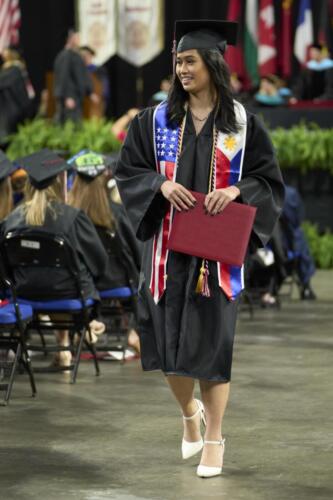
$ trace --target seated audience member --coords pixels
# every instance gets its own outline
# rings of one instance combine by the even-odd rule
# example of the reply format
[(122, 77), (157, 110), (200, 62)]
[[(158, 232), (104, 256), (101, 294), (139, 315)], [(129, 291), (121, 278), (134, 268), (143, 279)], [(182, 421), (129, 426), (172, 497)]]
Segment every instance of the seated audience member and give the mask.
[[(98, 301), (99, 297), (95, 283), (103, 275), (107, 259), (107, 255), (90, 220), (83, 211), (67, 205), (63, 202), (64, 186), (60, 174), (69, 168), (68, 164), (62, 159), (49, 150), (45, 149), (17, 161), (28, 173), (28, 179), (25, 192), (25, 201), (10, 214), (5, 221), (2, 228), (2, 235), (17, 229), (30, 230), (36, 229), (50, 233), (63, 235), (70, 243), (77, 253), (80, 269), (80, 276), (84, 298), (92, 298)], [(77, 298), (77, 292), (71, 276), (63, 269), (48, 269), (43, 272), (39, 269), (26, 267), (19, 270), (14, 276), (17, 288), (18, 295), (24, 298), (34, 300), (41, 299), (46, 300), (66, 299)], [(71, 363), (71, 351), (56, 352), (55, 364), (65, 366)], [(58, 331), (57, 336), (59, 344), (63, 346), (69, 345), (68, 331)]]
[(154, 106), (162, 102), (167, 99), (169, 91), (171, 86), (172, 77), (170, 74), (170, 76), (163, 78), (160, 83), (160, 87), (159, 91), (153, 94), (148, 103), (149, 106)]
[(11, 175), (10, 179), (13, 193), (13, 198), (14, 206), (17, 206), (24, 198), (24, 194), (25, 186), (27, 178), (27, 174), (25, 170), (21, 168), (18, 168), (14, 170), (14, 171)]
[(296, 258), (296, 271), (299, 282), (300, 296), (302, 300), (312, 300), (317, 297), (312, 289), (310, 281), (315, 272), (315, 265), (312, 257), (303, 231), (301, 225), (304, 219), (304, 207), (300, 196), (297, 190), (290, 186), (285, 186), (285, 197), (283, 209), (280, 220), (280, 224), (282, 235), (282, 240), (288, 263), (288, 255), (293, 258)]
[(33, 98), (35, 94), (28, 76), (24, 62), (20, 57), (18, 51), (12, 48), (5, 48), (2, 53), (2, 64), (0, 70), (0, 142), (5, 142), (7, 134), (15, 132), (18, 124), (24, 120), (31, 117), (33, 112)]
[(119, 141), (124, 142), (125, 138), (126, 138), (128, 128), (130, 124), (134, 117), (138, 114), (139, 110), (138, 108), (131, 108), (123, 115), (112, 124), (111, 129), (112, 132), (116, 137)]
[(5, 154), (0, 150), (0, 223), (9, 215), (13, 208), (13, 202), (12, 189), (10, 179), (10, 175), (14, 168), (11, 162), (7, 158)]
[(250, 253), (246, 268), (246, 287), (260, 291), (260, 299), (262, 307), (274, 307), (278, 305), (277, 296), (279, 287), (286, 276), (285, 266), (284, 268), (285, 258), (284, 250), (282, 246), (282, 237), (278, 223), (273, 232), (271, 239), (266, 247), (257, 249), (254, 253)]
[(258, 92), (254, 95), (255, 102), (260, 105), (267, 106), (278, 106), (283, 105), (285, 101), (279, 92), (276, 81), (273, 75), (269, 75), (261, 78)]
[(276, 75), (270, 75), (276, 86), (278, 93), (284, 100), (288, 101), (291, 96), (292, 96), (292, 92), (290, 88), (287, 85), (285, 80)]
[[(108, 252), (109, 257), (107, 266), (103, 275), (96, 283), (98, 290), (105, 290), (113, 288), (126, 287), (130, 286), (135, 291), (138, 286), (138, 281), (140, 262), (139, 252), (135, 238), (132, 234), (129, 224), (124, 221), (125, 214), (121, 209), (115, 207), (114, 202), (110, 203), (108, 198), (106, 170), (107, 159), (102, 155), (87, 151), (83, 151), (70, 160), (77, 172), (69, 198), (70, 204), (74, 207), (84, 210), (94, 225), (101, 240)], [(129, 345), (139, 351), (139, 341), (136, 332), (131, 330), (128, 340)]]
[(294, 103), (298, 100), (313, 100), (317, 101), (333, 99), (333, 60), (327, 56), (327, 51), (321, 44), (314, 44), (310, 47), (309, 54), (310, 58), (305, 69), (301, 71), (299, 78), (294, 89), (294, 97), (290, 103)]
[[(5, 218), (9, 215), (13, 208), (13, 201), (11, 184), (10, 179), (10, 174), (14, 168), (11, 162), (7, 158), (5, 154), (0, 150), (0, 234), (2, 224)], [(6, 290), (0, 284), (0, 307), (8, 303), (6, 296)]]

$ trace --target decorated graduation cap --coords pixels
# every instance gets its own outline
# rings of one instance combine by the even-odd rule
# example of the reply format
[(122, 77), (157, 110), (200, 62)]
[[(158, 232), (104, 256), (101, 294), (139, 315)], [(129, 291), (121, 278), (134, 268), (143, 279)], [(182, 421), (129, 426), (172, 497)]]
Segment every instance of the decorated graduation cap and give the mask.
[(44, 149), (40, 151), (19, 159), (15, 162), (22, 168), (27, 171), (30, 182), (36, 189), (43, 190), (52, 184), (58, 174), (70, 168), (66, 161), (49, 149)]
[(235, 22), (211, 20), (198, 20), (177, 20), (175, 24), (175, 37), (176, 43), (178, 43), (176, 51), (178, 53), (193, 49), (214, 49), (218, 50), (223, 54), (225, 51), (227, 45), (236, 45), (237, 41), (237, 30), (238, 24)]
[(90, 150), (85, 149), (81, 151), (77, 154), (72, 157), (68, 162), (76, 171), (80, 176), (86, 178), (84, 179), (88, 181), (94, 179), (103, 173), (109, 166), (110, 161), (107, 156), (99, 153), (96, 153)]
[(0, 149), (0, 182), (2, 181), (10, 175), (16, 169), (4, 153)]

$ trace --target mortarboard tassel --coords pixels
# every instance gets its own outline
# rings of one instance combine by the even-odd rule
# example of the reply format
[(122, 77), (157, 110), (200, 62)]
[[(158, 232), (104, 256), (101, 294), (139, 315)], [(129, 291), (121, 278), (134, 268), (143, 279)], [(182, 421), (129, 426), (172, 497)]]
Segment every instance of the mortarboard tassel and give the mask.
[(208, 281), (209, 271), (208, 266), (208, 262), (204, 259), (203, 261), (202, 259), (202, 264), (200, 269), (200, 273), (198, 279), (196, 287), (196, 293), (198, 293), (206, 297), (210, 297), (210, 291)]

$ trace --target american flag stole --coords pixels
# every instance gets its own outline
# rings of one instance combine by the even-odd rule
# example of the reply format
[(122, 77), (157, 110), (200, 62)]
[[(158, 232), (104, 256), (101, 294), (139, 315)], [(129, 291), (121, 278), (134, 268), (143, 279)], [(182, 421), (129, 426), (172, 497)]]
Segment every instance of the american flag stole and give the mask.
[[(240, 130), (236, 135), (225, 134), (219, 131), (216, 144), (213, 184), (215, 189), (224, 188), (234, 184), (241, 179), (246, 137), (246, 113), (244, 107), (239, 103), (235, 101), (235, 111)], [(181, 127), (171, 128), (167, 121), (167, 101), (163, 101), (155, 110), (153, 120), (154, 147), (156, 167), (157, 172), (165, 176), (168, 180), (176, 181), (179, 151), (181, 147)], [(168, 254), (167, 243), (171, 229), (174, 210), (171, 203), (153, 240), (152, 267), (149, 287), (156, 305), (162, 297), (166, 287)], [(244, 287), (243, 267), (232, 266), (217, 262), (219, 285), (229, 300), (235, 299)]]
[[(180, 147), (181, 137), (181, 127), (171, 128), (167, 123), (167, 101), (164, 101), (157, 106), (154, 112), (153, 122), (154, 146), (156, 168), (157, 172), (165, 176), (168, 180), (175, 181), (178, 163), (178, 155)], [(167, 277), (166, 273), (168, 254), (167, 243), (171, 228), (174, 209), (170, 204), (159, 229), (158, 233), (154, 236), (152, 258), (152, 267), (150, 283), (150, 288), (155, 304), (159, 302), (165, 290)]]

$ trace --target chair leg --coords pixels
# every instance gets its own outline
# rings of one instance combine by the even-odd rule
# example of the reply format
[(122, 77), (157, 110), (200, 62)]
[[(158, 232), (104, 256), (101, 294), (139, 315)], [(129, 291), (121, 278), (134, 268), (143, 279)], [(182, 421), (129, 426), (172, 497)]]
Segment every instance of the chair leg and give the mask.
[(22, 362), (24, 367), (28, 374), (30, 382), (32, 392), (32, 396), (33, 398), (37, 394), (37, 390), (34, 377), (31, 361), (29, 354), (25, 345), (23, 343), (22, 348), (21, 362)]
[(15, 350), (15, 356), (12, 365), (12, 367), (9, 380), (7, 386), (3, 402), (3, 403), (5, 407), (8, 403), (10, 398), (14, 380), (14, 378), (17, 367), (18, 362), (21, 356), (21, 347), (20, 343), (17, 343)]
[(100, 374), (99, 361), (98, 363), (97, 353), (95, 345), (90, 343), (85, 340), (85, 344), (93, 356), (94, 363), (95, 367), (95, 372), (96, 376), (99, 376)]
[(79, 336), (79, 340), (75, 354), (75, 358), (73, 364), (73, 368), (71, 378), (71, 382), (73, 385), (76, 381), (80, 359), (81, 354), (84, 341), (85, 333), (85, 329), (81, 330), (79, 330), (76, 332)]

